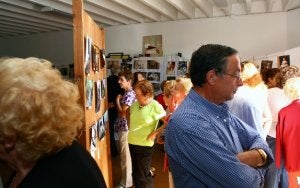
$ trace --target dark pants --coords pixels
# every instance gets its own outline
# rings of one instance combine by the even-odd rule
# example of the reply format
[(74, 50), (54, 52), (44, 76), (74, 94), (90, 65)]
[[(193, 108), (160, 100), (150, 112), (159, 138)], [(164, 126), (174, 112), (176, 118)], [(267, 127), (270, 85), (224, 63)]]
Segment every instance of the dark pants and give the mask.
[(135, 188), (154, 188), (153, 179), (149, 170), (150, 170), (152, 158), (153, 150), (154, 147), (140, 146), (129, 144), (130, 154), (131, 154), (133, 179), (135, 186)]
[[(288, 176), (287, 172), (284, 167), (283, 162), (278, 170), (276, 167), (275, 162), (275, 160), (269, 167), (266, 172), (264, 188), (288, 188)], [(275, 138), (268, 136), (267, 136), (266, 140), (273, 153), (274, 157), (275, 156), (276, 140)]]
[(118, 152), (115, 141), (115, 135), (114, 137), (115, 132), (114, 125), (117, 118), (118, 114), (117, 110), (115, 108), (112, 108), (108, 109), (109, 125), (110, 138), (110, 142), (111, 156), (115, 156), (118, 155)]

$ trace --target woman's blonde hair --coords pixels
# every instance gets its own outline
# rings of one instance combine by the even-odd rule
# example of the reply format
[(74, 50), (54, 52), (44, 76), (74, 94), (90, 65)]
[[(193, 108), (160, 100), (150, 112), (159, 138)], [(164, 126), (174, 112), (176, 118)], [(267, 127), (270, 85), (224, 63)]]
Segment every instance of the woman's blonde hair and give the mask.
[(179, 77), (175, 80), (176, 82), (176, 88), (179, 87), (181, 91), (182, 90), (186, 96), (190, 90), (191, 89), (193, 85), (190, 78), (183, 77)]
[(243, 62), (242, 63), (242, 77), (243, 83), (244, 83), (251, 87), (255, 87), (263, 82), (262, 78), (258, 69), (255, 65), (254, 62), (249, 61), (245, 61)]
[(298, 99), (300, 99), (300, 77), (292, 77), (294, 78), (289, 78), (286, 82), (283, 88), (284, 89), (284, 93), (291, 99), (293, 100)]
[(169, 97), (171, 95), (171, 91), (175, 88), (176, 81), (174, 80), (170, 80), (166, 81), (166, 82), (164, 86), (163, 92), (165, 97)]
[(34, 161), (38, 159), (42, 156), (56, 152), (71, 144), (82, 125), (83, 115), (83, 108), (78, 104), (79, 94), (77, 86), (69, 81), (63, 80), (59, 71), (53, 68), (49, 61), (36, 58), (28, 58), (24, 59), (18, 58), (10, 58), (0, 62), (0, 76), (1, 80), (0, 91), (0, 141), (7, 139), (15, 139), (15, 149), (24, 160), (30, 161)]

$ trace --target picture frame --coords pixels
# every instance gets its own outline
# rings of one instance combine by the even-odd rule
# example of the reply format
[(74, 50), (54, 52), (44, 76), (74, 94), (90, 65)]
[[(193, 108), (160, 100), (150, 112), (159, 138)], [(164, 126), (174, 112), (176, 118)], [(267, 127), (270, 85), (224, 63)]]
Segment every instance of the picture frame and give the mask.
[(137, 59), (139, 60), (134, 60), (133, 65), (135, 70), (136, 69), (145, 69), (146, 67), (146, 60), (141, 60)]
[(262, 73), (266, 71), (267, 70), (271, 69), (272, 67), (273, 61), (269, 60), (263, 60), (262, 59), (261, 64), (260, 68), (261, 66), (260, 72)]
[(145, 57), (152, 57), (159, 56), (163, 56), (162, 41), (162, 35), (153, 35), (151, 36), (143, 36), (143, 53)]
[(161, 77), (160, 72), (148, 72), (147, 76), (147, 80), (152, 81), (154, 81), (159, 82), (160, 80), (160, 75)]
[(147, 69), (157, 69), (158, 70), (160, 66), (160, 63), (158, 61), (154, 60), (147, 60)]
[(278, 68), (283, 68), (289, 66), (290, 66), (290, 56), (288, 55), (284, 55), (282, 56), (278, 56)]
[(98, 72), (100, 68), (100, 50), (98, 46), (94, 45), (92, 45), (92, 67), (93, 71)]

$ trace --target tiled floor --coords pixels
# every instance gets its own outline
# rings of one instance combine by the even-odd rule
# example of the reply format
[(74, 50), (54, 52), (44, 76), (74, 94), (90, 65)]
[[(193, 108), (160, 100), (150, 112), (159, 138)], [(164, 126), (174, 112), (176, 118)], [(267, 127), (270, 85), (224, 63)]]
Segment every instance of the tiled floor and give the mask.
[[(163, 155), (164, 157), (163, 145), (157, 145), (159, 144), (155, 145), (153, 157), (152, 162), (152, 166), (156, 169), (155, 171), (154, 184), (155, 188), (168, 188), (168, 173), (163, 172)], [(119, 156), (117, 156), (112, 159), (112, 166), (113, 182), (114, 186), (118, 184), (120, 180), (121, 176), (120, 164), (120, 160)]]

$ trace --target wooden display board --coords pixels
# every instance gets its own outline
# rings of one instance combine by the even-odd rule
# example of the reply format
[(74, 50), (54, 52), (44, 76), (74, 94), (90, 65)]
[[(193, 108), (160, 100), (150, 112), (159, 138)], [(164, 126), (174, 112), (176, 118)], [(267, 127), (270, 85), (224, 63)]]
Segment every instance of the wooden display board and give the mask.
[[(79, 141), (88, 151), (92, 152), (94, 157), (103, 174), (107, 187), (112, 187), (112, 175), (110, 149), (109, 128), (105, 129), (104, 137), (100, 140), (96, 135), (92, 133), (94, 125), (103, 118), (108, 109), (107, 96), (107, 90), (105, 86), (106, 84), (106, 65), (102, 63), (100, 67), (98, 63), (98, 70), (91, 66), (87, 69), (86, 65), (87, 59), (87, 39), (92, 44), (93, 48), (97, 49), (98, 55), (91, 57), (89, 61), (100, 61), (99, 50), (103, 50), (105, 48), (104, 35), (104, 30), (98, 27), (98, 26), (84, 10), (82, 0), (73, 0), (73, 10), (74, 40), (74, 77), (75, 81), (78, 85), (81, 97), (80, 102), (85, 113), (84, 126), (81, 134), (78, 138)], [(105, 95), (100, 97), (101, 102), (97, 108), (96, 105), (97, 99), (96, 82), (103, 83), (101, 92)], [(87, 101), (87, 96), (88, 94), (87, 89), (92, 85), (87, 83), (88, 79), (93, 86), (91, 91), (92, 97), (89, 99), (91, 104), (88, 108)], [(95, 145), (94, 150), (91, 151), (91, 141)], [(109, 127), (108, 122), (105, 123), (104, 127)]]

